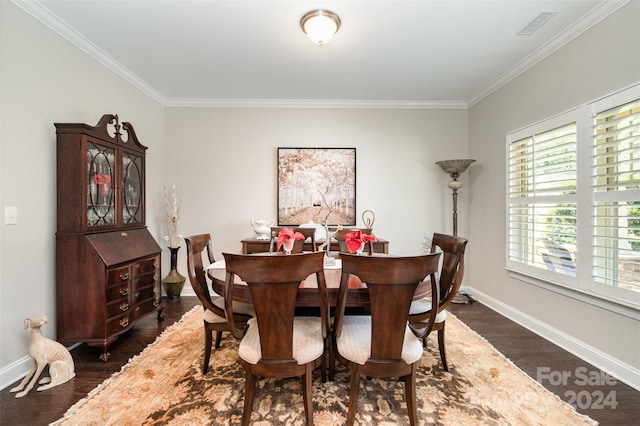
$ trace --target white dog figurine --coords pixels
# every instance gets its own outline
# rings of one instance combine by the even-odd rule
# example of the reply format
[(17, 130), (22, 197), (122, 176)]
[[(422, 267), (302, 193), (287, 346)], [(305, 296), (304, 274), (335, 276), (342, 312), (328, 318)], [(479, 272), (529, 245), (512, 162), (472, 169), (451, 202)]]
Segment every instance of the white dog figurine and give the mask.
[(29, 354), (34, 360), (34, 364), (30, 371), (19, 385), (11, 389), (10, 392), (20, 392), (16, 394), (16, 398), (24, 396), (32, 389), (43, 370), (48, 363), (49, 369), (50, 377), (44, 377), (39, 383), (44, 385), (37, 388), (37, 391), (42, 391), (64, 383), (75, 377), (73, 358), (69, 352), (63, 345), (56, 341), (47, 338), (42, 335), (41, 326), (47, 323), (47, 314), (41, 316), (24, 319), (25, 329), (31, 328), (31, 341), (29, 350)]

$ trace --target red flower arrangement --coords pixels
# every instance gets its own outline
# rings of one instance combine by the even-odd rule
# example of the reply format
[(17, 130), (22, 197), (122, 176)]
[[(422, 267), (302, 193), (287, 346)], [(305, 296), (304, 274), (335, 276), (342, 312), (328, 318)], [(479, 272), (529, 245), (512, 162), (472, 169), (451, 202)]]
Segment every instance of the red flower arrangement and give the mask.
[(364, 248), (365, 243), (371, 241), (376, 241), (376, 237), (374, 235), (364, 234), (359, 230), (348, 233), (344, 235), (345, 242), (350, 253), (361, 252)]
[(292, 250), (294, 242), (297, 240), (303, 240), (305, 239), (304, 235), (299, 232), (295, 232), (290, 228), (286, 227), (281, 230), (278, 235), (277, 246), (277, 250), (280, 250), (281, 246), (285, 246), (285, 251), (289, 252)]
[(111, 175), (109, 174), (95, 174), (94, 176), (94, 180), (97, 185), (98, 185), (100, 190), (100, 194), (105, 195), (107, 194), (110, 188), (111, 180)]

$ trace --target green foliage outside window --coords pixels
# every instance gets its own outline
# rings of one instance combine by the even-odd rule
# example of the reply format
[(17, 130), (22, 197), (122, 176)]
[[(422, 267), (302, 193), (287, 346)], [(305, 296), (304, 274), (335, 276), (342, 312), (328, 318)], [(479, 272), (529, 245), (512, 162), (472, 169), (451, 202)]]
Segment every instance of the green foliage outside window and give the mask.
[(548, 216), (544, 217), (543, 220), (546, 223), (545, 228), (547, 235), (547, 239), (560, 244), (567, 244), (576, 245), (576, 225), (575, 208), (572, 206), (566, 205), (567, 209), (560, 208), (551, 210)]

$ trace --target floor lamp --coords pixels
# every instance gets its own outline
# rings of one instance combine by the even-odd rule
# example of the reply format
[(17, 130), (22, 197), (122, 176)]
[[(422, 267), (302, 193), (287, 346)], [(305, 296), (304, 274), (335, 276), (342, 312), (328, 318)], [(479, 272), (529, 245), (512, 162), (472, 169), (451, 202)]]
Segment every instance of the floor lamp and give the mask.
[(457, 192), (463, 185), (463, 183), (457, 179), (475, 160), (471, 159), (455, 159), (451, 160), (445, 160), (436, 162), (443, 170), (451, 176), (453, 180), (448, 183), (448, 187), (452, 190), (453, 202), (453, 235), (457, 237)]
[[(452, 190), (453, 202), (453, 235), (457, 237), (457, 192), (463, 185), (463, 183), (457, 179), (475, 160), (471, 159), (455, 159), (451, 160), (445, 160), (436, 162), (445, 172), (451, 176), (453, 180), (448, 183), (448, 187)], [(461, 291), (453, 298), (453, 303), (462, 304), (472, 303), (476, 300), (466, 293)]]

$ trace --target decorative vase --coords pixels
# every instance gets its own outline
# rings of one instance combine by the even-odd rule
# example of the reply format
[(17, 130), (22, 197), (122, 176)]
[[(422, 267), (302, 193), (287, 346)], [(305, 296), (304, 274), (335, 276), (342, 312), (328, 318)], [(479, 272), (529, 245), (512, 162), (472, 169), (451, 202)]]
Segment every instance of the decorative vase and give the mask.
[(180, 247), (169, 247), (170, 252), (171, 256), (170, 270), (166, 277), (162, 280), (163, 287), (168, 298), (173, 299), (179, 298), (185, 282), (186, 277), (182, 276), (176, 269), (177, 265), (177, 254)]

